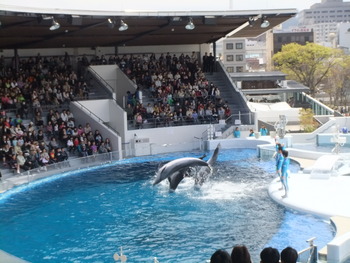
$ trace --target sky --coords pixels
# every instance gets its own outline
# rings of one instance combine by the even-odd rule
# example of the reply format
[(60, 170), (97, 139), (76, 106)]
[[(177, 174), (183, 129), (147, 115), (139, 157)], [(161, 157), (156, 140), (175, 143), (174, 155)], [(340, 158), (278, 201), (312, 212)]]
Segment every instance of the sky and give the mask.
[(56, 1), (38, 0), (1, 0), (0, 6), (0, 10), (7, 10), (1, 6), (28, 6), (29, 2), (31, 8), (52, 8), (63, 9), (67, 8), (72, 9), (88, 10), (111, 11), (139, 10), (178, 11), (217, 11), (234, 9), (232, 10), (249, 10), (272, 9), (287, 9), (291, 8), (299, 10), (298, 11), (309, 8), (312, 4), (321, 2), (321, 0), (216, 0), (176, 0), (172, 1), (166, 0), (87, 0), (60, 0), (58, 5)]
[(184, 8), (194, 10), (226, 10), (232, 8), (235, 10), (245, 10), (268, 9), (295, 8), (301, 10), (309, 8), (312, 4), (321, 2), (321, 0), (216, 0), (218, 1), (208, 0), (205, 1), (201, 0), (187, 0), (165, 1), (150, 0), (146, 1), (142, 0), (131, 0), (127, 1), (123, 1), (125, 6), (132, 6), (141, 8), (142, 5), (146, 10), (148, 5), (150, 7), (158, 7), (158, 9), (178, 10)]

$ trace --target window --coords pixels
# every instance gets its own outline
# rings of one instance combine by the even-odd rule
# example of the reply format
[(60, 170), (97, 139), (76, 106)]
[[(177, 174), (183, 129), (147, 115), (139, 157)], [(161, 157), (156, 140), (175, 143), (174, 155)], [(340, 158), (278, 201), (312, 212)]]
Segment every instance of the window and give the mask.
[(232, 50), (233, 48), (233, 43), (226, 43), (226, 49), (228, 50)]
[(234, 67), (227, 67), (227, 72), (229, 73), (233, 73), (234, 71)]
[(239, 54), (240, 55), (236, 55), (236, 61), (243, 61), (243, 55)]
[(237, 66), (236, 68), (236, 72), (243, 72), (243, 66)]
[(235, 45), (236, 49), (243, 49), (243, 43), (236, 43)]
[(226, 61), (234, 61), (234, 56), (232, 55), (227, 55), (226, 57)]

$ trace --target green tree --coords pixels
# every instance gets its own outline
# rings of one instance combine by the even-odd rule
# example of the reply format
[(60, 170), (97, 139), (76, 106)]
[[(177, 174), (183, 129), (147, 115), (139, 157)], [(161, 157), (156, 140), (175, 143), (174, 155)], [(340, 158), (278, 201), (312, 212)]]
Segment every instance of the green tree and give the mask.
[(312, 109), (307, 108), (307, 109), (302, 108), (301, 110), (300, 108), (299, 115), (300, 125), (303, 129), (306, 132), (310, 132), (314, 131), (317, 127), (317, 124), (314, 119), (314, 114), (312, 110)]
[(326, 47), (312, 43), (307, 43), (306, 45), (302, 45), (295, 43), (291, 43), (283, 46), (281, 52), (276, 53), (273, 57), (273, 60), (277, 69), (289, 75), (289, 78), (297, 81), (310, 88), (311, 95), (315, 94), (317, 85), (319, 85), (327, 76), (331, 68), (335, 65), (337, 58), (341, 55), (342, 51), (335, 49)]

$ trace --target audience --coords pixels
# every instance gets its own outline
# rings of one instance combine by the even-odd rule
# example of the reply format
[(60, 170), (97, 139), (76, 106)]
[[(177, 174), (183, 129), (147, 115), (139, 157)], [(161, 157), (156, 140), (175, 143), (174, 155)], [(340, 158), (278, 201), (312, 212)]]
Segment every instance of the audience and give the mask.
[[(231, 111), (226, 103), (221, 99), (219, 89), (214, 84), (207, 81), (205, 75), (200, 67), (196, 56), (192, 52), (191, 56), (182, 54), (178, 57), (175, 53), (172, 57), (168, 52), (166, 55), (162, 54), (157, 58), (154, 54), (109, 56), (108, 62), (103, 56), (94, 58), (91, 63), (95, 65), (112, 64), (117, 64), (120, 68), (135, 84), (138, 87), (133, 95), (129, 90), (126, 95), (126, 110), (129, 122), (134, 124), (136, 128), (143, 128), (143, 123), (154, 123), (152, 127), (216, 122), (220, 119), (228, 118), (231, 114)], [(139, 95), (144, 91), (148, 91), (152, 100), (154, 101), (153, 106), (150, 102), (145, 108), (142, 104), (142, 96)]]
[(281, 263), (296, 263), (298, 258), (298, 252), (294, 249), (290, 247), (286, 247), (288, 248), (283, 249), (281, 253)]
[[(219, 249), (215, 251), (211, 256), (210, 263), (251, 263), (251, 257), (249, 252), (246, 246), (242, 245), (232, 247), (231, 257), (227, 251)], [(261, 263), (296, 263), (298, 258), (298, 253), (295, 249), (291, 247), (287, 247), (281, 251), (281, 255), (276, 248), (268, 247), (261, 250), (260, 257)]]
[(231, 259), (232, 263), (251, 263), (251, 259), (250, 254), (246, 246), (242, 245), (238, 246), (233, 247), (231, 254)]
[(280, 255), (277, 249), (271, 247), (267, 247), (262, 250), (260, 254), (261, 263), (279, 263)]
[(228, 252), (224, 250), (218, 249), (220, 250), (215, 251), (213, 255), (211, 256), (210, 263), (231, 263), (231, 258)]
[[(98, 130), (93, 131), (88, 122), (83, 129), (81, 125), (76, 126), (74, 116), (68, 109), (58, 110), (48, 109), (48, 115), (43, 116), (43, 106), (56, 105), (60, 107), (68, 106), (70, 101), (81, 98), (87, 99), (87, 85), (84, 79), (84, 70), (78, 67), (78, 74), (73, 71), (66, 53), (65, 58), (57, 57), (41, 57), (39, 53), (36, 58), (31, 57), (27, 59), (18, 58), (18, 67), (5, 66), (0, 73), (0, 96), (1, 100), (0, 129), (0, 154), (4, 166), (12, 169), (17, 173), (49, 164), (63, 161), (68, 159), (68, 153), (85, 156), (84, 150), (81, 155), (77, 148), (79, 145), (90, 146), (86, 152), (92, 154), (108, 152), (112, 151), (110, 142), (108, 138), (104, 139)], [(23, 125), (23, 118), (34, 120), (27, 125)], [(79, 65), (85, 67), (89, 65), (83, 56), (84, 63)], [(15, 117), (9, 117), (11, 112), (15, 112)], [(97, 150), (103, 142), (101, 151)]]
[[(13, 58), (18, 61), (17, 67), (5, 66), (0, 73), (1, 122), (0, 137), (2, 137), (0, 154), (4, 164), (18, 172), (35, 168), (68, 159), (68, 154), (77, 154), (81, 157), (99, 153), (112, 152), (111, 144), (108, 138), (104, 139), (98, 130), (93, 130), (89, 123), (76, 125), (74, 117), (68, 108), (69, 102), (78, 99), (88, 99), (88, 88), (84, 76), (87, 67), (91, 64), (117, 64), (137, 87), (135, 94), (128, 92), (127, 97), (128, 104), (126, 109), (128, 120), (133, 122), (137, 128), (143, 128), (145, 123), (152, 122), (157, 126), (181, 125), (214, 122), (227, 117), (225, 112), (230, 112), (229, 106), (220, 98), (220, 92), (214, 84), (207, 81), (198, 63), (196, 54), (179, 56), (167, 54), (161, 54), (158, 58), (153, 54), (111, 56), (108, 60), (104, 56), (93, 58), (90, 62), (85, 55), (78, 59), (78, 68), (76, 73), (73, 69), (68, 54), (63, 57), (43, 57), (39, 54), (35, 57), (30, 57), (26, 59)], [(154, 102), (144, 107), (142, 103), (142, 91), (148, 91)], [(59, 110), (49, 109), (52, 104), (67, 109)], [(33, 120), (27, 125), (23, 125), (23, 118)], [(16, 117), (9, 117), (8, 112), (14, 112)], [(64, 147), (65, 158), (61, 158)], [(43, 111), (43, 106), (49, 108)]]

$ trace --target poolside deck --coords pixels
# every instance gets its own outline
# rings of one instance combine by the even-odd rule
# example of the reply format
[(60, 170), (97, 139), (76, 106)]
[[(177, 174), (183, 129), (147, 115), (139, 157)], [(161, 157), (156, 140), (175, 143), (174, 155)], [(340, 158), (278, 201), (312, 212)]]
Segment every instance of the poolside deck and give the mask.
[[(278, 178), (274, 179), (269, 188), (269, 194), (274, 201), (286, 207), (296, 210), (317, 215), (329, 219), (336, 229), (336, 238), (350, 232), (350, 206), (346, 204), (345, 200), (350, 200), (350, 176), (332, 176), (328, 178), (313, 178), (310, 174), (302, 173), (298, 173), (289, 175), (289, 186), (290, 190), (287, 198), (283, 198), (284, 192), (281, 188), (281, 183)], [(302, 158), (292, 157), (292, 159), (299, 163), (302, 168), (309, 168), (315, 164), (316, 160)], [(319, 250), (319, 259), (326, 261), (327, 259), (327, 246)]]

